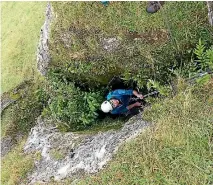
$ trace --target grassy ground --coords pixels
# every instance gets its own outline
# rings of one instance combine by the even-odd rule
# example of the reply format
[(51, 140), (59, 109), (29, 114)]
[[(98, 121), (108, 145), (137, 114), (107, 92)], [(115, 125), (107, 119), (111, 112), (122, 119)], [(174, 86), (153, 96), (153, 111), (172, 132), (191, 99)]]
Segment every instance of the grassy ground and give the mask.
[[(182, 44), (191, 43), (190, 40), (197, 42), (196, 39), (199, 35), (202, 29), (210, 32), (210, 28), (208, 25), (206, 13), (206, 5), (202, 2), (166, 2), (162, 10), (155, 14), (148, 14), (145, 10), (146, 6), (146, 2), (111, 2), (109, 6), (105, 8), (100, 2), (69, 2), (57, 3), (59, 2), (53, 4), (55, 10), (59, 16), (56, 21), (53, 32), (53, 37), (57, 34), (64, 33), (67, 31), (74, 32), (71, 36), (73, 40), (74, 46), (66, 50), (69, 51), (75, 51), (79, 53), (84, 52), (83, 50), (87, 50), (90, 54), (100, 47), (100, 44), (98, 39), (116, 36), (123, 40), (130, 36), (128, 32), (136, 32), (139, 34), (132, 36), (141, 38), (143, 45), (146, 44), (144, 48), (153, 50), (161, 44), (168, 41), (168, 39), (165, 33), (171, 32), (173, 36), (177, 41), (180, 48)], [(55, 41), (61, 41), (62, 37), (56, 37)], [(67, 53), (62, 57), (67, 58), (70, 53)], [(64, 42), (56, 42), (57, 46)]]
[(36, 50), (38, 43), (39, 39), (40, 29), (44, 21), (44, 17), (46, 2), (2, 2), (1, 5), (2, 12), (1, 33), (2, 35), (1, 39), (2, 57), (2, 82), (1, 93), (5, 92), (13, 88), (20, 83), (25, 79), (29, 79), (33, 74), (33, 72), (36, 73)]
[(25, 178), (27, 174), (34, 166), (33, 157), (29, 155), (25, 155), (23, 152), (23, 147), (26, 141), (26, 139), (25, 139), (17, 146), (5, 156), (2, 159), (2, 163), (1, 161), (2, 166), (1, 171), (1, 184), (4, 185), (9, 185), (20, 184), (21, 181)]
[(12, 104), (3, 111), (1, 115), (1, 137), (6, 137), (8, 136), (15, 137), (17, 133), (21, 133), (27, 135), (30, 129), (35, 125), (37, 117), (40, 116), (42, 111), (44, 107), (47, 103), (47, 99), (48, 99), (47, 95), (43, 93), (42, 89), (45, 85), (41, 79), (40, 77), (39, 79), (26, 82), (23, 82), (21, 86), (19, 86), (19, 90), (16, 90), (16, 93), (10, 93), (10, 97), (13, 98), (21, 97), (16, 102)]
[[(78, 63), (83, 66), (83, 73), (80, 69), (76, 70), (70, 70), (68, 74), (74, 73), (76, 79), (80, 75), (80, 80), (91, 80), (90, 86), (95, 82), (104, 85), (115, 75), (123, 75), (128, 78), (129, 73), (134, 76), (141, 86), (145, 84), (148, 78), (158, 79), (164, 81), (168, 78), (168, 69), (180, 65), (181, 61), (190, 62), (191, 49), (193, 49), (199, 38), (213, 42), (211, 34), (212, 30), (208, 23), (207, 14), (207, 8), (204, 2), (166, 2), (162, 10), (153, 15), (146, 12), (146, 2), (110, 2), (109, 6), (105, 7), (99, 2), (53, 2), (54, 11), (57, 12), (57, 18), (54, 23), (50, 41), (50, 47), (52, 55), (52, 63), (54, 66), (64, 66), (68, 69), (66, 64), (70, 65)], [(116, 37), (121, 44), (117, 50), (113, 52), (107, 52), (103, 47), (103, 39)]]
[(155, 185), (160, 184), (192, 184), (196, 185), (213, 183), (212, 156), (212, 140), (213, 100), (213, 79), (207, 85), (201, 88), (186, 86), (186, 89), (173, 98), (165, 101), (154, 104), (151, 108), (145, 111), (144, 115), (144, 119), (155, 123), (154, 127), (148, 129), (136, 139), (124, 145), (110, 164), (102, 171), (98, 174), (94, 176), (86, 178), (78, 184), (89, 184), (93, 185), (97, 184), (116, 185), (120, 184), (124, 185), (137, 184), (151, 184)]

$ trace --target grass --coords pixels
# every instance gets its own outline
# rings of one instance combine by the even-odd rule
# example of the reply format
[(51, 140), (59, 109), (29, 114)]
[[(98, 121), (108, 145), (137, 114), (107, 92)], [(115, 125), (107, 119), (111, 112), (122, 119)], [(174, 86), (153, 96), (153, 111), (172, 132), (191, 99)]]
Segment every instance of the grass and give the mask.
[(28, 134), (29, 130), (36, 124), (36, 120), (39, 115), (41, 115), (41, 113), (43, 109), (47, 103), (48, 96), (42, 91), (42, 87), (46, 86), (43, 80), (42, 82), (40, 78), (36, 80), (32, 80), (27, 82), (24, 82), (17, 92), (14, 95), (11, 91), (10, 93), (10, 97), (15, 96), (20, 96), (21, 98), (19, 99), (4, 110), (1, 115), (1, 137), (11, 136), (12, 137), (16, 136), (17, 133)]
[(51, 149), (50, 151), (50, 155), (53, 159), (58, 160), (60, 160), (64, 158), (65, 156), (65, 154), (64, 154), (60, 151), (56, 149)]
[(1, 31), (2, 35), (1, 39), (2, 57), (2, 79), (1, 94), (8, 91), (16, 86), (24, 80), (31, 78), (34, 73), (36, 73), (36, 51), (39, 39), (41, 25), (44, 23), (44, 16), (45, 12), (46, 2), (2, 2), (1, 5), (2, 14)]
[(10, 185), (19, 184), (22, 182), (24, 182), (24, 179), (29, 172), (33, 169), (34, 165), (33, 156), (24, 154), (23, 152), (23, 148), (24, 144), (26, 141), (26, 139), (25, 139), (11, 151), (6, 155), (7, 156), (2, 157), (1, 162), (2, 166), (1, 171), (1, 184), (4, 185)]
[(213, 180), (212, 159), (212, 140), (213, 100), (213, 79), (208, 84), (202, 87), (187, 87), (176, 96), (174, 98), (155, 104), (149, 109), (145, 111), (144, 118), (148, 121), (155, 123), (155, 126), (148, 129), (134, 140), (123, 145), (123, 146), (105, 169), (96, 175), (84, 178), (79, 184), (99, 184), (116, 185), (120, 184), (124, 185), (131, 184), (151, 184), (155, 185), (160, 184), (193, 184), (197, 185), (204, 184), (212, 184)]
[[(155, 14), (148, 14), (145, 10), (146, 6), (146, 2), (111, 2), (109, 6), (105, 7), (99, 2), (54, 2), (53, 6), (58, 16), (53, 27), (52, 34), (52, 42), (57, 45), (51, 49), (55, 50), (59, 49), (56, 56), (56, 52), (53, 57), (63, 57), (62, 60), (69, 60), (74, 52), (78, 52), (80, 58), (80, 53), (90, 54), (91, 55), (95, 53), (102, 53), (100, 47), (100, 39), (110, 37), (118, 37), (123, 41), (130, 42), (133, 48), (134, 44), (128, 37), (129, 35), (129, 31), (136, 32), (142, 37), (139, 43), (142, 44), (141, 49), (145, 49), (144, 53), (155, 50), (160, 45), (169, 44), (171, 42), (167, 38), (161, 39), (160, 35), (163, 35), (162, 29), (166, 32), (171, 32), (173, 36), (172, 38), (178, 42), (178, 46), (180, 50), (184, 47), (182, 45), (191, 43), (195, 44), (200, 36), (202, 30), (206, 30), (208, 37), (212, 37), (210, 33), (212, 30), (208, 24), (208, 20), (206, 14), (206, 5), (202, 2), (166, 2), (162, 10)], [(65, 47), (64, 43), (70, 44), (69, 47)], [(66, 36), (58, 36), (64, 33)], [(151, 42), (150, 39), (154, 39)]]
[[(168, 68), (176, 67), (181, 65), (181, 61), (186, 63), (190, 62), (191, 52), (200, 37), (205, 40), (211, 43), (213, 42), (213, 38), (211, 34), (212, 30), (208, 23), (206, 6), (204, 2), (166, 2), (162, 10), (153, 15), (146, 12), (146, 2), (110, 2), (109, 6), (105, 7), (99, 2), (53, 2), (54, 11), (57, 12), (57, 18), (53, 24), (50, 41), (50, 46), (53, 68), (61, 66), (68, 76), (73, 74), (72, 78), (84, 81), (91, 81), (89, 85), (92, 86), (95, 82), (104, 85), (115, 75), (122, 75), (126, 78), (131, 78), (134, 76), (141, 86), (145, 85), (147, 79), (159, 79), (163, 82), (169, 78), (168, 73)], [(113, 52), (104, 51), (102, 42), (103, 38), (111, 38), (116, 37), (121, 44), (119, 48)], [(76, 63), (82, 66), (83, 70), (76, 67)], [(68, 66), (74, 65), (69, 71)]]

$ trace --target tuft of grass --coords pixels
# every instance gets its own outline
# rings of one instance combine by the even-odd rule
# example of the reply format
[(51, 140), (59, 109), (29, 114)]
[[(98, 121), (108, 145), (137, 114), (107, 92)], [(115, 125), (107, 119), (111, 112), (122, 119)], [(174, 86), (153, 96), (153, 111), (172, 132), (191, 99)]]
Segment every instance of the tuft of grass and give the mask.
[(33, 156), (24, 154), (23, 151), (23, 147), (26, 141), (26, 139), (25, 139), (11, 151), (5, 156), (1, 159), (2, 166), (1, 171), (1, 184), (4, 185), (9, 185), (20, 184), (25, 180), (27, 173), (29, 173), (33, 168), (34, 167)]
[(46, 4), (45, 2), (2, 2), (1, 5), (2, 14), (1, 30), (2, 36), (1, 40), (2, 56), (2, 86), (1, 93), (8, 91), (16, 86), (24, 80), (31, 78), (33, 74), (37, 71), (36, 66), (36, 49), (39, 41), (40, 29), (44, 21), (44, 16)]
[(64, 158), (65, 156), (65, 154), (64, 154), (60, 151), (56, 149), (51, 149), (50, 152), (51, 157), (55, 159), (56, 160), (60, 160)]
[(148, 128), (145, 132), (132, 141), (125, 144), (106, 168), (96, 175), (84, 178), (79, 184), (108, 184), (106, 185), (113, 184), (151, 184), (155, 185), (160, 184), (193, 184), (197, 185), (202, 184), (211, 184), (213, 179), (212, 158), (212, 137), (213, 133), (212, 129), (213, 111), (212, 103), (213, 105), (213, 78), (210, 82), (202, 87), (196, 86), (194, 87), (186, 86), (185, 90), (181, 92), (176, 96), (170, 99), (152, 105), (152, 107), (144, 112), (144, 119), (151, 122), (155, 123), (153, 127)]

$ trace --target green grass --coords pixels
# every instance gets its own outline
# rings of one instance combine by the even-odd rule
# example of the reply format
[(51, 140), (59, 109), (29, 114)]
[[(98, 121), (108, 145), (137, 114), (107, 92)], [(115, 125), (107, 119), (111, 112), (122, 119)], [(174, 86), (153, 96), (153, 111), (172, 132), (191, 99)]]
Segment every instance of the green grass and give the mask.
[(1, 171), (1, 184), (4, 185), (9, 185), (20, 184), (20, 182), (24, 182), (24, 179), (29, 171), (34, 167), (33, 156), (29, 155), (25, 155), (23, 152), (23, 148), (24, 144), (26, 141), (26, 139), (25, 139), (11, 151), (6, 155), (7, 156), (2, 157), (1, 162), (2, 166)]
[(149, 128), (134, 140), (123, 145), (123, 146), (105, 169), (96, 175), (84, 178), (79, 184), (89, 184), (93, 185), (97, 184), (116, 185), (120, 184), (124, 185), (135, 184), (151, 184), (155, 185), (160, 184), (172, 184), (170, 185), (191, 184), (197, 185), (206, 184), (212, 184), (213, 180), (212, 157), (212, 140), (213, 100), (213, 79), (211, 82), (201, 88), (202, 87), (186, 87), (183, 82), (180, 88), (185, 88), (185, 90), (180, 92), (178, 95), (173, 98), (152, 105), (152, 108), (146, 110), (144, 114), (144, 119), (154, 123), (154, 127)]
[[(53, 67), (61, 66), (66, 73), (71, 78), (88, 82), (91, 87), (93, 83), (104, 85), (115, 75), (122, 75), (128, 78), (134, 76), (142, 87), (148, 79), (157, 79), (165, 82), (169, 77), (169, 73), (168, 68), (180, 66), (181, 60), (187, 63), (191, 62), (191, 50), (194, 48), (200, 37), (204, 40), (208, 40), (211, 44), (213, 40), (211, 33), (213, 31), (208, 22), (207, 15), (207, 8), (205, 2), (166, 2), (162, 10), (153, 15), (146, 12), (146, 2), (110, 2), (109, 6), (105, 7), (99, 2), (53, 2), (54, 11), (58, 14), (53, 24), (50, 41), (50, 47)], [(101, 40), (104, 38), (110, 38), (115, 37), (119, 39), (122, 44), (119, 49), (113, 52), (106, 52), (103, 48)], [(77, 68), (76, 63), (83, 68)], [(137, 41), (133, 39), (139, 37)], [(73, 66), (70, 70), (68, 66)]]
[(21, 133), (27, 135), (30, 129), (36, 124), (36, 120), (39, 115), (41, 115), (42, 110), (46, 106), (48, 97), (44, 93), (41, 88), (45, 86), (44, 80), (43, 82), (41, 78), (39, 78), (39, 79), (26, 82), (21, 83), (23, 84), (19, 88), (16, 93), (12, 92), (8, 93), (11, 98), (14, 97), (22, 97), (19, 99), (4, 110), (1, 115), (1, 137), (11, 136), (12, 137), (16, 136), (17, 133)]
[(50, 154), (51, 157), (56, 160), (60, 160), (64, 158), (65, 156), (65, 154), (64, 154), (60, 151), (56, 149), (51, 149)]
[[(145, 11), (146, 7), (146, 2), (111, 2), (107, 8), (103, 6), (100, 2), (54, 2), (53, 6), (58, 16), (53, 27), (52, 34), (52, 41), (56, 44), (53, 50), (61, 49), (56, 53), (65, 60), (72, 58), (75, 53), (81, 58), (81, 53), (87, 54), (102, 53), (100, 47), (100, 39), (110, 37), (118, 37), (123, 41), (130, 43), (133, 48), (134, 44), (129, 37), (129, 31), (135, 31), (139, 34), (143, 35), (139, 42), (144, 53), (153, 51), (160, 45), (169, 44), (170, 42), (167, 37), (161, 38), (164, 32), (171, 32), (173, 36), (173, 39), (177, 40), (179, 49), (183, 49), (184, 45), (195, 42), (196, 43), (201, 34), (201, 30), (206, 30), (209, 37), (212, 30), (208, 24), (208, 20), (206, 14), (206, 6), (204, 2), (166, 2), (162, 10), (155, 14), (149, 14)], [(63, 33), (69, 34), (71, 43), (70, 48), (62, 47), (64, 43), (62, 37), (57, 37)], [(66, 54), (62, 53), (67, 50)], [(64, 54), (61, 56), (60, 53)]]
[(44, 21), (46, 2), (2, 2), (1, 5), (2, 15), (1, 30), (2, 38), (1, 36), (2, 59), (2, 82), (1, 93), (8, 91), (16, 86), (24, 80), (32, 77), (33, 73), (36, 73), (36, 51), (39, 39), (40, 29)]

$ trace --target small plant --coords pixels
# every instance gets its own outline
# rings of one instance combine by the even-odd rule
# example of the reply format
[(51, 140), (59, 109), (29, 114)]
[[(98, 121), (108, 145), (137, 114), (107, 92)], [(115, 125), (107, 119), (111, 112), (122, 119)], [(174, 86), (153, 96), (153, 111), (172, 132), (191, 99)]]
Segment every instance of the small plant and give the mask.
[(197, 71), (202, 71), (213, 70), (213, 49), (212, 47), (209, 49), (206, 48), (204, 43), (203, 43), (201, 39), (199, 39), (199, 41), (195, 48), (194, 53), (195, 54), (197, 59), (195, 60), (197, 69), (199, 70)]
[(168, 96), (171, 91), (171, 88), (168, 86), (164, 86), (160, 85), (160, 83), (156, 81), (149, 79), (148, 83), (147, 84), (148, 91), (149, 90), (152, 88), (156, 89), (161, 95)]
[(174, 70), (170, 70), (174, 76), (175, 75), (177, 77), (189, 78), (190, 82), (192, 79), (194, 82), (194, 80), (199, 84), (204, 84), (209, 81), (209, 80), (211, 77), (211, 75), (207, 73), (212, 73), (213, 71), (213, 47), (207, 48), (206, 44), (200, 38), (197, 45), (196, 43), (196, 48), (192, 50), (192, 53), (191, 58), (189, 63), (185, 62), (185, 64), (184, 68), (178, 68)]
[(51, 157), (55, 159), (55, 160), (59, 160), (63, 159), (65, 155), (61, 152), (59, 150), (53, 149), (49, 151), (51, 152), (50, 153)]

